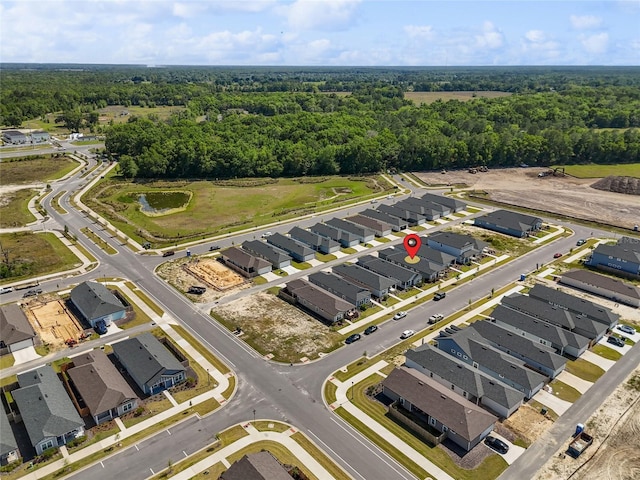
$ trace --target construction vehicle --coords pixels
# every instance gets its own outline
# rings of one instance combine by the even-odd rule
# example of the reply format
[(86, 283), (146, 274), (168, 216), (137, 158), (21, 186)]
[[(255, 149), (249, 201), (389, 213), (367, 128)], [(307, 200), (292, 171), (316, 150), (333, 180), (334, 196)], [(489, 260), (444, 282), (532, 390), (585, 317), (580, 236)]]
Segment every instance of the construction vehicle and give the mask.
[(480, 166), (478, 170), (480, 171), (478, 172), (488, 172), (488, 167), (485, 165), (481, 165), (483, 166)]
[(469, 168), (468, 171), (468, 173), (475, 174), (477, 173), (477, 169), (475, 168)]

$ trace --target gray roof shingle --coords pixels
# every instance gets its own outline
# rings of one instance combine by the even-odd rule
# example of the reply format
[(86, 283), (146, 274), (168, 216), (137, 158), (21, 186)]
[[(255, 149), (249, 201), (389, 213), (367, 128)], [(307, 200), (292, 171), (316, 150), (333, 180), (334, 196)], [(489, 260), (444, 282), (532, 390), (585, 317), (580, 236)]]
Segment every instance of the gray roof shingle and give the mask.
[(4, 344), (8, 346), (36, 336), (34, 331), (26, 316), (18, 304), (9, 304), (0, 307), (0, 338)]
[(608, 291), (636, 299), (640, 299), (640, 290), (638, 287), (610, 277), (592, 272), (587, 270), (578, 269), (566, 272), (562, 276), (560, 282), (563, 283), (563, 278), (572, 279), (583, 283), (589, 285), (602, 288)]
[(71, 290), (70, 297), (73, 302), (88, 320), (105, 316), (125, 310), (125, 308), (115, 295), (110, 291), (101, 283), (87, 281), (80, 284)]
[(363, 285), (371, 290), (382, 291), (394, 286), (397, 282), (393, 279), (383, 276), (359, 266), (343, 264), (333, 267), (333, 273), (346, 277), (355, 281), (358, 283)]
[(239, 460), (233, 463), (228, 470), (221, 474), (220, 480), (292, 480), (292, 478), (278, 461), (267, 451), (261, 451), (261, 452), (245, 455)]

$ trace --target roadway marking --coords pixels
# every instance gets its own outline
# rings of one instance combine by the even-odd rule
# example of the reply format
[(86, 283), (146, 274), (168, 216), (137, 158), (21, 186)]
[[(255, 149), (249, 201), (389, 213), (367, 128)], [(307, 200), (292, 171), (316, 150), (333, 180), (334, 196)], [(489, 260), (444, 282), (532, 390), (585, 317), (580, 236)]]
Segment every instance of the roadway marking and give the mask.
[(166, 431), (170, 436), (171, 434), (171, 433), (169, 429), (166, 429)]
[(350, 466), (348, 462), (347, 462), (324, 442), (316, 435), (311, 431), (309, 430), (309, 434), (316, 438), (319, 442), (323, 444), (324, 448), (325, 448), (330, 451), (333, 455), (341, 460), (344, 464), (349, 466), (353, 471), (354, 473), (364, 480), (367, 480), (362, 475)]
[(155, 473), (150, 467), (149, 469), (151, 472), (152, 476), (156, 475), (155, 474)]
[(138, 445), (136, 444), (134, 444), (134, 448), (135, 447), (138, 452), (139, 450)]
[(106, 468), (105, 467), (102, 461), (100, 461), (100, 466), (101, 464), (102, 468)]
[(184, 457), (188, 457), (188, 454), (183, 450), (182, 453), (186, 456)]

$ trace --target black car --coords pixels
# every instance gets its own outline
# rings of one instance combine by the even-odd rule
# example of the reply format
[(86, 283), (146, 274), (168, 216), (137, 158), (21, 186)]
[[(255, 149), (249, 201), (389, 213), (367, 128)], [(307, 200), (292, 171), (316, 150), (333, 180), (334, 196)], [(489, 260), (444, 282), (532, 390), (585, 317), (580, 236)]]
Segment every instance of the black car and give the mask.
[(508, 453), (509, 447), (506, 443), (499, 439), (488, 435), (485, 439), (485, 444), (491, 448), (499, 453), (504, 454)]
[(378, 327), (375, 325), (370, 325), (372, 326), (367, 327), (364, 332), (365, 335), (368, 335), (377, 331)]
[(346, 344), (350, 344), (355, 342), (361, 339), (361, 338), (360, 334), (353, 334), (348, 337), (347, 338), (345, 341)]
[(101, 321), (96, 322), (95, 327), (94, 327), (96, 332), (101, 335), (106, 334), (108, 330), (107, 329), (106, 323), (104, 321), (100, 320)]
[(625, 341), (622, 339), (621, 338), (611, 335), (607, 338), (607, 342), (619, 347), (624, 347), (625, 345)]
[(206, 291), (206, 287), (200, 286), (190, 286), (188, 290), (188, 293), (199, 295), (201, 295), (205, 293)]
[(215, 251), (220, 250), (221, 247), (218, 245), (213, 245), (209, 247), (209, 251)]
[(164, 257), (168, 257), (174, 255), (175, 255), (175, 251), (171, 250), (164, 252), (162, 256)]
[(446, 297), (446, 293), (444, 292), (438, 292), (433, 296), (434, 301), (438, 301), (445, 298)]

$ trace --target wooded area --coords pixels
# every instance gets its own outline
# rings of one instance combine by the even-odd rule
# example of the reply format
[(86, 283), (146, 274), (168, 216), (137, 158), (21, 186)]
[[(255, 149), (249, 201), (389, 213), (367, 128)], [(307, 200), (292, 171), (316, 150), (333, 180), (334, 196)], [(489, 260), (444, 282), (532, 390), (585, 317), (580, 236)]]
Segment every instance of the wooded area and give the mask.
[[(162, 68), (79, 66), (68, 68), (40, 66), (26, 70), (14, 64), (3, 70), (1, 120), (4, 125), (18, 125), (24, 120), (56, 111), (71, 131), (97, 123), (96, 110), (109, 105), (179, 105), (187, 108), (167, 120), (130, 116), (128, 123), (110, 126), (106, 132), (106, 152), (119, 160), (121, 173), (128, 178), (220, 178), (368, 173), (389, 170), (421, 170), (459, 168), (478, 165), (497, 166), (638, 162), (640, 152), (640, 67), (391, 68), (181, 67)], [(444, 101), (418, 106), (403, 97), (406, 91), (458, 91), (492, 90), (514, 93), (510, 97)]]

